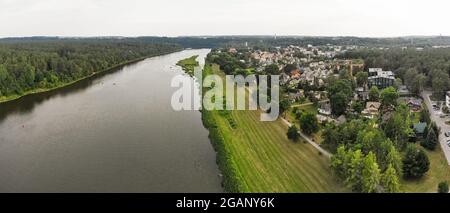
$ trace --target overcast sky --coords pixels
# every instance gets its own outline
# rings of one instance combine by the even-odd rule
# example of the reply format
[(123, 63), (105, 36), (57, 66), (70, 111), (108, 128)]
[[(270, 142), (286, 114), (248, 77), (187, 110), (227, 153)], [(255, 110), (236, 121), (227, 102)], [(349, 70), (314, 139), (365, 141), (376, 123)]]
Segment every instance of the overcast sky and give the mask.
[(412, 35), (450, 35), (450, 1), (445, 0), (265, 0), (0, 0), (0, 37), (24, 36), (146, 36), (215, 35), (276, 35), (355, 36), (381, 37)]

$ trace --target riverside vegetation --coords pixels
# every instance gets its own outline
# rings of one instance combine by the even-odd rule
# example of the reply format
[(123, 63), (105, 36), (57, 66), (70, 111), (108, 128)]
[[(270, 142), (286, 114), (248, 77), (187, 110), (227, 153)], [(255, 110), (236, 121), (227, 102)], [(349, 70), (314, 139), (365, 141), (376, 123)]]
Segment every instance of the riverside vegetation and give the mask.
[(64, 41), (12, 43), (0, 43), (0, 102), (16, 99), (22, 96), (33, 93), (41, 92), (61, 87), (103, 71), (122, 65), (149, 57), (168, 53), (181, 50), (180, 45), (170, 44), (160, 44), (128, 43), (96, 41), (85, 42), (81, 41)]

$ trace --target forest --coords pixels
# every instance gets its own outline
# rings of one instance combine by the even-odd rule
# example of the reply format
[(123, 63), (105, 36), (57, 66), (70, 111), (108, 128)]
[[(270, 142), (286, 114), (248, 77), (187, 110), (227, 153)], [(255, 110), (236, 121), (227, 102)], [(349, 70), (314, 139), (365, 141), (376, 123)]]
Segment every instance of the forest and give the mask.
[(22, 42), (4, 41), (0, 42), (0, 101), (8, 100), (31, 92), (55, 88), (89, 76), (98, 72), (106, 70), (125, 63), (134, 61), (143, 58), (177, 51), (182, 49), (181, 45), (173, 44), (163, 44), (123, 42), (93, 41), (77, 40), (76, 39), (63, 41), (59, 40), (50, 40)]
[(444, 99), (444, 92), (450, 89), (450, 80), (449, 76), (450, 72), (450, 49), (446, 48), (426, 48), (422, 50), (394, 48), (385, 50), (363, 48), (363, 49), (349, 51), (338, 57), (345, 58), (350, 58), (354, 59), (359, 58), (364, 59), (366, 70), (370, 67), (380, 67), (386, 70), (392, 70), (403, 82), (411, 92), (418, 94), (425, 88), (431, 88), (435, 97), (438, 99)]

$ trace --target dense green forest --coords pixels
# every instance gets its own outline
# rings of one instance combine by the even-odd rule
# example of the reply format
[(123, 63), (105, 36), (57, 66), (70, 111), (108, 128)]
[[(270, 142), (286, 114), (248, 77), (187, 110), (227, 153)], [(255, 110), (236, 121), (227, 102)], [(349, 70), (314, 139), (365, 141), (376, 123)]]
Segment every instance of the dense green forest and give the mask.
[(444, 97), (444, 92), (450, 89), (450, 48), (426, 48), (422, 50), (393, 48), (388, 50), (368, 49), (362, 49), (349, 51), (338, 57), (345, 58), (359, 58), (364, 59), (366, 68), (373, 67), (380, 67), (386, 70), (393, 70), (397, 76), (402, 79), (404, 84), (414, 93), (418, 94), (426, 87), (432, 88), (434, 96), (441, 99)]
[(57, 41), (23, 42), (18, 43), (10, 42), (4, 42), (0, 43), (0, 101), (14, 98), (30, 92), (54, 88), (75, 81), (93, 74), (119, 65), (145, 57), (158, 55), (176, 51), (181, 49), (181, 46), (173, 44), (154, 44), (114, 42), (89, 42), (72, 40), (74, 41)]

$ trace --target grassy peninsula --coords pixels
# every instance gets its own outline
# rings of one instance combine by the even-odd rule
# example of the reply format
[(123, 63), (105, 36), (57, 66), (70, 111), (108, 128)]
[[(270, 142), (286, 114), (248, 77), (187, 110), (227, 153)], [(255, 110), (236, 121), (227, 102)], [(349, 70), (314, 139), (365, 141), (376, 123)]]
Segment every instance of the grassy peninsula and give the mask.
[(181, 67), (185, 72), (191, 76), (195, 75), (194, 74), (194, 68), (198, 66), (199, 66), (199, 62), (197, 61), (198, 55), (194, 55), (194, 56), (181, 60), (176, 64)]

